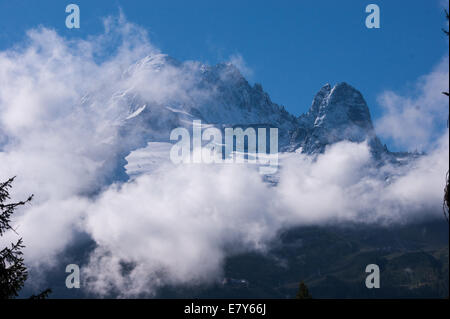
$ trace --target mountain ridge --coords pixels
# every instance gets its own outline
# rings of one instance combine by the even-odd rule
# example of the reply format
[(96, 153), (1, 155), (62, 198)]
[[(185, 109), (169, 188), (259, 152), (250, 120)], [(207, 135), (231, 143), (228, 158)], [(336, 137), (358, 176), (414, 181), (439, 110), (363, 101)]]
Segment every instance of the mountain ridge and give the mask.
[(180, 97), (175, 93), (164, 103), (147, 99), (140, 94), (128, 92), (118, 96), (129, 109), (122, 133), (125, 139), (130, 135), (134, 136), (133, 149), (144, 147), (149, 141), (168, 141), (171, 130), (177, 127), (191, 128), (193, 119), (200, 119), (203, 123), (221, 128), (228, 126), (270, 126), (279, 128), (279, 152), (299, 152), (307, 154), (319, 154), (324, 152), (327, 146), (341, 141), (362, 142), (367, 141), (374, 159), (402, 163), (413, 154), (405, 152), (399, 153), (391, 152), (382, 144), (375, 131), (369, 108), (360, 91), (345, 82), (340, 82), (332, 86), (327, 82), (314, 96), (310, 107), (306, 113), (296, 116), (288, 112), (284, 107), (272, 101), (269, 95), (258, 82), (252, 86), (232, 63), (219, 63), (212, 66), (193, 61), (179, 62), (165, 54), (159, 54), (139, 60), (125, 72), (124, 76), (137, 72), (155, 74), (166, 72), (174, 72), (189, 79), (189, 85)]

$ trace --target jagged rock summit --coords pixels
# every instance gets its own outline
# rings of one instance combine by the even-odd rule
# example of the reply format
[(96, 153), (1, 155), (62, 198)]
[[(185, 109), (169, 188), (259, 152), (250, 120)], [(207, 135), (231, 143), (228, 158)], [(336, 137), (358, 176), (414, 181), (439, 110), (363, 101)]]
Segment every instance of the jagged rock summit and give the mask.
[(164, 92), (169, 95), (164, 99), (154, 99), (152, 95), (144, 89), (140, 91), (132, 88), (116, 94), (112, 100), (129, 111), (124, 117), (123, 129), (121, 135), (124, 141), (133, 140), (122, 144), (131, 146), (124, 153), (145, 146), (148, 141), (168, 141), (172, 129), (180, 126), (189, 128), (190, 123), (196, 118), (206, 124), (222, 128), (228, 126), (264, 126), (277, 127), (279, 131), (279, 151), (294, 151), (310, 154), (323, 153), (327, 146), (342, 141), (362, 142), (367, 141), (375, 158), (393, 159), (400, 155), (389, 152), (381, 143), (375, 132), (368, 105), (359, 91), (344, 81), (333, 86), (329, 84), (324, 85), (315, 96), (308, 112), (297, 117), (286, 111), (284, 107), (273, 102), (260, 84), (251, 85), (232, 63), (221, 63), (212, 66), (193, 61), (179, 62), (165, 54), (157, 54), (143, 59), (128, 68), (123, 76), (136, 77), (142, 82), (153, 80), (162, 74), (184, 80), (181, 84), (174, 85), (174, 91)]
[(368, 106), (360, 92), (345, 82), (341, 82), (332, 87), (328, 84), (322, 87), (316, 95), (308, 112), (298, 117), (298, 126), (292, 134), (291, 143), (291, 148), (297, 148), (301, 147), (301, 152), (310, 153), (323, 152), (326, 146), (338, 142), (345, 140), (353, 142), (362, 142), (367, 140), (374, 154), (378, 154), (385, 150), (375, 133)]

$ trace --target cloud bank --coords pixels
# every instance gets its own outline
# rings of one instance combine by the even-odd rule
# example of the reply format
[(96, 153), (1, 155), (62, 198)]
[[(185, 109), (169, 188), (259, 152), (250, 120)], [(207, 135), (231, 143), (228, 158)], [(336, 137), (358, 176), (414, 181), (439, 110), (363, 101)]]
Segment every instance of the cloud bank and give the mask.
[[(82, 269), (85, 288), (101, 296), (113, 293), (121, 297), (155, 295), (161, 286), (176, 284), (205, 284), (221, 278), (224, 259), (229, 255), (250, 250), (263, 251), (281, 229), (298, 225), (349, 222), (392, 224), (439, 216), (445, 172), (448, 168), (448, 134), (446, 130), (425, 156), (400, 168), (388, 166), (376, 167), (372, 161), (368, 146), (364, 143), (341, 142), (328, 148), (325, 153), (316, 157), (293, 153), (281, 155), (280, 183), (274, 188), (263, 181), (256, 169), (242, 165), (211, 165), (197, 164), (177, 166), (162, 164), (150, 174), (141, 175), (132, 180), (112, 183), (109, 178), (115, 171), (110, 159), (122, 156), (123, 150), (132, 149), (120, 136), (120, 127), (133, 110), (119, 96), (140, 96), (156, 105), (178, 101), (189, 103), (209, 92), (193, 91), (193, 84), (196, 80), (187, 63), (183, 68), (169, 67), (162, 70), (139, 68), (134, 64), (142, 59), (161, 58), (160, 51), (151, 44), (144, 30), (128, 22), (121, 17), (105, 19), (105, 33), (85, 40), (66, 40), (52, 30), (41, 28), (29, 31), (27, 42), (0, 53), (0, 180), (17, 175), (13, 190), (13, 201), (35, 193), (34, 202), (19, 211), (13, 222), (26, 244), (25, 256), (27, 264), (37, 269), (45, 269), (57, 263), (57, 256), (77, 240), (77, 234), (85, 233), (97, 244)], [(415, 102), (392, 93), (385, 94), (386, 115), (379, 124), (382, 131), (406, 145), (411, 137), (426, 143), (431, 141), (426, 129), (406, 135), (394, 127), (397, 119), (414, 123), (419, 120), (410, 108)], [(430, 107), (428, 112), (420, 118), (430, 127), (439, 118), (439, 101), (427, 88), (440, 81), (444, 75), (440, 70), (424, 77), (425, 87), (417, 99)], [(2, 238), (2, 244), (15, 239), (15, 233)]]
[(416, 149), (423, 151), (429, 149), (434, 143), (447, 129), (446, 125), (448, 117), (448, 97), (440, 93), (449, 91), (449, 61), (448, 56), (442, 59), (429, 74), (423, 76), (417, 80), (406, 96), (390, 91), (383, 92), (378, 98), (378, 101), (384, 110), (384, 114), (375, 124), (378, 134), (382, 137), (387, 138), (391, 138), (396, 146), (412, 151)]

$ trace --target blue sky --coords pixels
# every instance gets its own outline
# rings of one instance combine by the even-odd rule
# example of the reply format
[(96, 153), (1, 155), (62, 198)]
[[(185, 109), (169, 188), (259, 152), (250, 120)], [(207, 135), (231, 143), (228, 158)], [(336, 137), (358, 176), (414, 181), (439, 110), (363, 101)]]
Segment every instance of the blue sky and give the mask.
[[(444, 55), (448, 54), (448, 41), (440, 29), (447, 26), (443, 10), (445, 4), (442, 0), (390, 1), (377, 0), (365, 1), (228, 1), (208, 0), (178, 1), (173, 0), (131, 1), (85, 1), (81, 0), (72, 2), (80, 5), (81, 17), (81, 28), (69, 30), (65, 26), (65, 6), (71, 2), (46, 0), (38, 1), (12, 1), (0, 0), (0, 50), (7, 48), (24, 38), (25, 31), (39, 25), (53, 28), (66, 37), (85, 37), (102, 31), (102, 17), (118, 14), (120, 6), (129, 21), (137, 24), (149, 31), (152, 42), (164, 52), (180, 60), (197, 60), (212, 64), (229, 59), (232, 55), (241, 55), (252, 72), (249, 82), (260, 82), (275, 102), (285, 105), (290, 112), (299, 115), (307, 110), (315, 93), (324, 84), (345, 81), (359, 89), (364, 95), (375, 119), (381, 114), (376, 97), (386, 89), (404, 92), (419, 76), (429, 73)], [(366, 17), (365, 6), (375, 2), (381, 10), (381, 29), (366, 29), (364, 22)]]

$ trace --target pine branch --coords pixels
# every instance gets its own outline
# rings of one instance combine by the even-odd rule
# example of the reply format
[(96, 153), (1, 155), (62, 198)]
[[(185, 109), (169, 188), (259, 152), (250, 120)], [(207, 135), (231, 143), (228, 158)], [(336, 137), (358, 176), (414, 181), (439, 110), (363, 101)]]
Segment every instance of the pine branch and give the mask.
[(47, 288), (47, 289), (36, 295), (31, 295), (29, 299), (47, 299), (49, 294), (53, 291), (49, 288)]
[[(5, 299), (17, 297), (25, 282), (28, 276), (28, 272), (24, 262), (22, 249), (24, 248), (22, 237), (15, 243), (11, 243), (10, 247), (6, 247), (0, 251), (0, 299)], [(10, 199), (9, 191), (15, 178), (14, 176), (5, 182), (0, 183), (0, 236), (3, 236), (4, 233), (9, 230), (15, 231), (10, 224), (12, 215), (17, 207), (25, 204), (32, 200), (33, 196), (32, 194), (27, 200), (14, 203), (5, 204), (5, 201)]]

